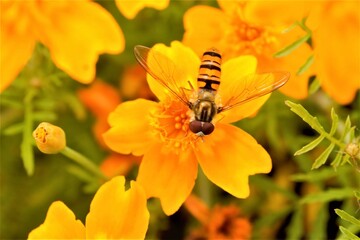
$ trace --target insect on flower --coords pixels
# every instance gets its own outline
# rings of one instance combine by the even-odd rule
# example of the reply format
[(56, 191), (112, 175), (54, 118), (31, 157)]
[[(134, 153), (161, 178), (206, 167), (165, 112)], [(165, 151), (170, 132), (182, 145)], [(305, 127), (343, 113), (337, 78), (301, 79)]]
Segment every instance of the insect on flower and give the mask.
[[(271, 72), (259, 74), (252, 74), (245, 77), (234, 78), (234, 82), (241, 81), (245, 82), (240, 86), (235, 84), (231, 91), (233, 96), (224, 103), (221, 102), (221, 92), (217, 92), (221, 82), (221, 55), (219, 51), (214, 48), (205, 51), (202, 57), (197, 80), (197, 86), (193, 86), (186, 75), (182, 74), (182, 69), (180, 69), (168, 58), (159, 52), (144, 46), (137, 45), (134, 49), (136, 59), (149, 74), (174, 95), (191, 110), (189, 125), (189, 129), (196, 135), (201, 137), (211, 134), (215, 128), (213, 123), (216, 116), (230, 109), (270, 93), (284, 85), (290, 77), (289, 72)], [(175, 74), (182, 79), (174, 79)]]

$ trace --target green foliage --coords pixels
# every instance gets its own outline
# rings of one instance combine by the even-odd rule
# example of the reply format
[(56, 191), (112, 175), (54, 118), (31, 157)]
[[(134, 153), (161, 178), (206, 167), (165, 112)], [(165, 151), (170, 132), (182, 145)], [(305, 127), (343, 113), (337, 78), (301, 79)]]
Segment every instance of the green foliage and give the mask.
[(336, 168), (341, 165), (346, 161), (346, 157), (345, 153), (346, 143), (351, 142), (353, 139), (355, 126), (351, 126), (350, 118), (348, 117), (345, 122), (345, 126), (341, 135), (339, 139), (334, 136), (336, 132), (340, 127), (339, 117), (338, 116), (333, 108), (331, 110), (331, 115), (332, 123), (330, 131), (328, 132), (325, 130), (316, 117), (312, 116), (304, 107), (299, 104), (296, 104), (290, 101), (286, 101), (286, 105), (289, 106), (291, 111), (292, 111), (302, 118), (310, 127), (321, 135), (317, 138), (303, 147), (294, 154), (296, 155), (300, 155), (312, 150), (316, 147), (326, 139), (331, 142), (328, 146), (315, 160), (312, 166), (312, 169), (316, 169), (320, 167), (326, 163), (336, 145), (338, 153), (336, 157), (331, 164)]

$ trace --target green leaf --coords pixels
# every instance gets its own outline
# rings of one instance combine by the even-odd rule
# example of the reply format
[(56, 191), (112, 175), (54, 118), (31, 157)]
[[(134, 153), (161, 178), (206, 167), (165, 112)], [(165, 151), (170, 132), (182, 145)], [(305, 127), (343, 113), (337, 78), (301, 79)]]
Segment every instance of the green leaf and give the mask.
[(317, 213), (316, 219), (313, 221), (311, 230), (310, 234), (309, 239), (326, 239), (327, 226), (327, 222), (329, 217), (328, 208), (328, 204), (323, 204)]
[(302, 44), (309, 40), (310, 38), (310, 34), (307, 34), (294, 42), (288, 46), (284, 48), (276, 53), (275, 53), (273, 57), (278, 58), (286, 56), (296, 49), (297, 48)]
[(326, 191), (310, 194), (302, 198), (300, 201), (301, 204), (311, 203), (318, 202), (327, 202), (337, 200), (342, 200), (353, 196), (353, 189), (351, 188), (340, 188), (342, 189), (337, 188), (333, 188)]
[(295, 194), (291, 191), (287, 189), (281, 187), (272, 181), (269, 177), (260, 175), (258, 175), (253, 177), (252, 176), (251, 181), (252, 183), (260, 188), (266, 190), (264, 191), (277, 192), (281, 194), (282, 194), (290, 199), (294, 200), (298, 199), (297, 195)]
[(323, 128), (316, 117), (314, 117), (311, 115), (309, 113), (301, 104), (296, 104), (290, 101), (285, 101), (285, 104), (291, 108), (289, 109), (299, 116), (315, 130), (321, 134), (321, 133), (325, 133), (324, 129)]
[(339, 151), (336, 155), (335, 159), (331, 162), (331, 167), (332, 165), (335, 169), (335, 170), (340, 166), (341, 166), (343, 155), (344, 157), (344, 153), (341, 151)]
[(260, 228), (261, 229), (262, 229), (266, 227), (272, 226), (272, 225), (277, 223), (283, 219), (291, 212), (292, 208), (288, 207), (280, 209), (276, 212), (272, 212), (263, 216), (259, 218), (254, 222), (254, 226), (253, 226), (255, 231), (253, 231), (254, 234), (253, 239), (257, 239), (261, 238)]
[(332, 124), (331, 129), (329, 135), (332, 136), (336, 131), (338, 126), (339, 118), (337, 114), (335, 112), (334, 108), (332, 108), (331, 111)]
[(345, 220), (360, 227), (360, 220), (357, 219), (346, 212), (340, 209), (335, 209), (336, 214), (344, 220)]
[(294, 213), (291, 219), (291, 221), (288, 227), (287, 228), (287, 239), (293, 239), (291, 240), (301, 239), (302, 235), (304, 231), (303, 226), (303, 209), (302, 207), (298, 207)]
[(4, 129), (3, 132), (4, 135), (14, 135), (18, 134), (22, 132), (24, 127), (24, 123), (22, 122), (20, 123), (14, 124)]
[(315, 148), (318, 144), (322, 142), (325, 137), (325, 135), (320, 135), (320, 136), (308, 144), (304, 146), (294, 154), (295, 156), (300, 155), (309, 151)]
[(314, 55), (311, 55), (306, 61), (298, 70), (296, 74), (296, 75), (300, 75), (302, 74), (313, 64), (314, 60)]
[(345, 228), (341, 226), (339, 228), (340, 230), (347, 239), (354, 240), (360, 240), (360, 238), (355, 235), (351, 232)]
[(335, 146), (335, 143), (331, 143), (323, 153), (317, 158), (313, 164), (311, 169), (314, 170), (312, 169), (316, 169), (318, 168), (324, 164), (325, 164), (325, 163), (332, 151)]
[(318, 78), (314, 77), (316, 78), (310, 83), (309, 90), (309, 94), (311, 95), (315, 93), (317, 91), (318, 91), (321, 85), (320, 84), (320, 80), (319, 82)]
[(329, 178), (337, 176), (338, 172), (337, 174), (332, 168), (328, 167), (324, 167), (316, 171), (311, 171), (307, 173), (303, 174), (296, 174), (291, 176), (291, 178), (293, 181), (300, 182), (320, 182), (329, 179)]
[(360, 200), (360, 191), (354, 191), (354, 194), (357, 199)]

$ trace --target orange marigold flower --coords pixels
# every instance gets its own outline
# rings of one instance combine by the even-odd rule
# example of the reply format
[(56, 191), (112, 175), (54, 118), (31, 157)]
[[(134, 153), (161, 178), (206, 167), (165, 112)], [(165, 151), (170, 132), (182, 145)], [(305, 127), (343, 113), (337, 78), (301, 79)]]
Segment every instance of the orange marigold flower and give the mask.
[(356, 95), (356, 93), (360, 88), (360, 1), (348, 1), (320, 1), (317, 11), (314, 18), (318, 21), (310, 21), (309, 24), (313, 31), (312, 37), (315, 57), (314, 63), (317, 76), (320, 81), (322, 88), (336, 101), (341, 104), (348, 104), (352, 102)]
[(144, 239), (148, 227), (149, 219), (149, 214), (146, 204), (146, 197), (144, 192), (140, 185), (133, 181), (131, 183), (131, 188), (125, 191), (125, 178), (121, 176), (114, 178), (100, 187), (93, 199), (90, 207), (90, 211), (86, 218), (86, 222), (85, 227), (80, 220), (76, 220), (74, 213), (63, 203), (59, 201), (55, 202), (50, 206), (44, 223), (29, 233), (28, 239)]
[(0, 2), (1, 16), (1, 56), (0, 60), (1, 70), (1, 78), (0, 91), (4, 90), (15, 78), (26, 64), (31, 56), (36, 42), (40, 42), (48, 48), (51, 54), (51, 58), (55, 65), (79, 82), (86, 83), (93, 81), (95, 74), (95, 65), (100, 54), (105, 53), (117, 54), (123, 51), (125, 42), (122, 32), (115, 20), (107, 11), (98, 4), (87, 0), (69, 1), (70, 0), (55, 1), (37, 0), (19, 1), (3, 0)]
[[(265, 12), (272, 12), (274, 7), (282, 4), (275, 4), (266, 3), (263, 6), (263, 1), (223, 1), (217, 0), (221, 8), (199, 5), (191, 8), (184, 14), (184, 23), (185, 33), (183, 39), (184, 44), (194, 49), (199, 55), (207, 49), (211, 47), (216, 46), (223, 54), (225, 60), (242, 55), (254, 55), (258, 60), (258, 71), (263, 72), (285, 69), (290, 72), (292, 77), (286, 85), (279, 90), (290, 97), (300, 99), (305, 98), (308, 94), (308, 78), (313, 74), (311, 68), (307, 71), (299, 75), (298, 71), (312, 53), (311, 49), (307, 44), (303, 44), (290, 54), (286, 56), (274, 59), (273, 55), (286, 47), (306, 34), (303, 30), (297, 27), (289, 31), (285, 31), (291, 24), (295, 17), (303, 16), (306, 6), (300, 7), (304, 3), (300, 2), (295, 4), (292, 2), (285, 3), (286, 12), (281, 16), (271, 19), (262, 16), (262, 23), (258, 16)], [(266, 14), (265, 16), (275, 16), (275, 14)], [(257, 6), (262, 6), (261, 12)]]
[(33, 132), (33, 136), (35, 140), (37, 146), (40, 151), (46, 154), (55, 154), (59, 152), (65, 148), (66, 146), (66, 141), (65, 132), (59, 127), (58, 127), (46, 122), (41, 122), (38, 126)]
[(146, 80), (146, 73), (143, 68), (139, 65), (135, 65), (135, 66), (128, 67), (121, 78), (121, 93), (123, 97), (123, 99), (128, 99), (143, 98), (151, 100), (156, 98), (149, 88), (149, 87)]
[(94, 114), (97, 119), (93, 127), (93, 130), (97, 140), (102, 146), (107, 147), (103, 140), (102, 134), (109, 129), (109, 125), (107, 121), (108, 116), (116, 107), (121, 101), (119, 91), (109, 84), (108, 84), (98, 79), (88, 88), (79, 90), (78, 95), (80, 99), (89, 110)]
[[(256, 141), (253, 137), (242, 130), (229, 124), (251, 115), (258, 110), (269, 96), (262, 97), (232, 109), (224, 113), (220, 122), (216, 123), (215, 131), (210, 135), (204, 137), (203, 141), (189, 130), (189, 108), (148, 75), (149, 86), (160, 100), (160, 103), (142, 99), (121, 103), (109, 117), (110, 130), (104, 134), (104, 139), (108, 146), (115, 151), (125, 154), (144, 155), (139, 169), (137, 181), (143, 186), (148, 197), (159, 197), (164, 211), (168, 215), (175, 213), (191, 192), (198, 172), (198, 164), (200, 164), (206, 176), (213, 182), (231, 194), (239, 198), (244, 198), (249, 195), (248, 176), (258, 173), (266, 173), (270, 171), (272, 166), (270, 156)], [(185, 74), (193, 86), (197, 86), (196, 82), (200, 60), (191, 49), (175, 41), (168, 47), (160, 44), (153, 47), (164, 54), (183, 70), (181, 74)], [(223, 100), (231, 98), (230, 93), (234, 75), (243, 76), (256, 72), (256, 59), (251, 56), (242, 56), (225, 62), (222, 67), (222, 76), (219, 91)], [(173, 80), (180, 79), (175, 73)], [(236, 84), (245, 84), (240, 81)]]
[(225, 206), (216, 205), (213, 209), (210, 210), (207, 205), (194, 195), (190, 195), (188, 199), (185, 202), (185, 206), (188, 210), (196, 219), (200, 221), (203, 226), (201, 228), (194, 231), (186, 238), (189, 239), (240, 239), (238, 240), (250, 239), (251, 235), (251, 231), (252, 227), (248, 219), (242, 216), (240, 210), (237, 206), (233, 205)]
[(134, 19), (136, 16), (143, 8), (148, 7), (154, 8), (158, 10), (162, 10), (166, 8), (169, 4), (170, 0), (131, 0), (133, 1), (125, 0), (115, 0), (117, 6), (119, 10), (126, 18), (130, 19)]

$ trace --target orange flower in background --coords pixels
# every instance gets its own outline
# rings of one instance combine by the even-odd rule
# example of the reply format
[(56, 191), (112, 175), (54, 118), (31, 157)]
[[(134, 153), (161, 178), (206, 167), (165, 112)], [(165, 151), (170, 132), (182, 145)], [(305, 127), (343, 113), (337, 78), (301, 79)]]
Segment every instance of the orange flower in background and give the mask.
[[(319, 4), (320, 6), (314, 18), (309, 19), (309, 25), (313, 32), (312, 38), (313, 42), (315, 58), (314, 62), (317, 76), (323, 89), (336, 101), (341, 104), (348, 104), (352, 102), (355, 97), (356, 93), (360, 88), (360, 1), (321, 1)], [(317, 19), (313, 21), (310, 20)]]
[(131, 188), (125, 191), (125, 178), (121, 176), (112, 179), (101, 186), (95, 195), (91, 203), (90, 211), (86, 218), (86, 222), (85, 227), (80, 220), (76, 220), (74, 213), (63, 203), (59, 201), (52, 203), (49, 209), (44, 223), (29, 233), (28, 239), (144, 239), (148, 227), (149, 219), (149, 213), (147, 209), (146, 197), (144, 192), (140, 185), (133, 181), (131, 183)]
[(65, 0), (61, 1), (32, 0), (24, 1), (3, 0), (0, 2), (1, 12), (1, 77), (0, 91), (4, 90), (16, 77), (29, 60), (37, 42), (44, 44), (50, 51), (51, 58), (57, 67), (66, 72), (69, 76), (82, 83), (90, 83), (95, 77), (95, 66), (100, 54), (104, 53), (117, 54), (123, 51), (125, 42), (122, 32), (114, 18), (103, 8), (98, 4), (87, 0), (69, 1)]
[(156, 98), (149, 88), (146, 78), (146, 73), (144, 69), (139, 65), (135, 65), (129, 67), (125, 69), (123, 76), (121, 78), (121, 93), (123, 97), (123, 99), (130, 99), (132, 100), (136, 98), (143, 98), (151, 100), (156, 99)]
[(170, 0), (130, 0), (132, 1), (126, 0), (115, 0), (117, 6), (119, 10), (126, 18), (130, 19), (134, 19), (136, 16), (143, 8), (148, 7), (154, 8), (158, 10), (162, 10), (166, 8), (169, 4)]
[[(97, 140), (103, 148), (108, 148), (104, 142), (102, 135), (107, 131), (110, 127), (107, 121), (108, 116), (110, 112), (114, 110), (121, 101), (120, 96), (117, 89), (110, 85), (100, 80), (96, 80), (89, 88), (78, 90), (78, 95), (80, 99), (84, 104), (93, 113), (96, 118), (96, 121), (93, 127), (93, 131)], [(135, 165), (139, 165), (141, 158), (131, 155), (127, 155), (112, 153), (105, 158), (100, 167), (102, 172), (108, 177), (113, 177), (117, 175), (126, 175), (131, 168)]]
[[(199, 163), (208, 178), (221, 188), (238, 198), (244, 198), (249, 195), (248, 176), (258, 173), (268, 173), (272, 166), (270, 157), (266, 151), (258, 144), (254, 138), (242, 130), (229, 124), (251, 115), (255, 113), (267, 99), (268, 96), (262, 97), (226, 112), (220, 122), (216, 123), (215, 131), (210, 135), (204, 137), (203, 141), (189, 130), (189, 108), (148, 75), (149, 86), (161, 102), (155, 102), (143, 99), (139, 99), (120, 104), (115, 111), (110, 114), (109, 118), (110, 130), (104, 134), (104, 139), (108, 146), (115, 151), (125, 154), (131, 153), (138, 156), (144, 155), (139, 169), (137, 181), (143, 186), (148, 197), (159, 197), (164, 211), (168, 215), (175, 213), (191, 192), (197, 175)], [(192, 50), (175, 41), (168, 47), (160, 44), (153, 47), (164, 54), (178, 66), (194, 87), (198, 86), (196, 82), (200, 60)], [(228, 61), (222, 65), (222, 77), (219, 91), (223, 100), (230, 99), (234, 75), (243, 76), (256, 72), (256, 59), (251, 56), (242, 56)], [(173, 79), (180, 81), (180, 77), (174, 74)], [(236, 84), (241, 85), (245, 83), (240, 81)]]
[(288, 31), (284, 31), (290, 26), (295, 17), (301, 17), (304, 13), (307, 6), (302, 6), (301, 2), (294, 3), (292, 2), (284, 3), (287, 7), (283, 17), (270, 18), (262, 17), (265, 22), (260, 22), (258, 6), (262, 6), (260, 13), (274, 11), (273, 7), (278, 7), (279, 3), (262, 5), (263, 1), (219, 1), (220, 9), (208, 6), (196, 6), (189, 9), (184, 16), (184, 23), (185, 33), (183, 39), (184, 44), (191, 47), (199, 55), (207, 49), (211, 47), (216, 46), (223, 53), (224, 61), (241, 55), (254, 55), (258, 60), (258, 72), (264, 72), (277, 70), (288, 71), (291, 73), (291, 80), (279, 90), (288, 96), (299, 99), (305, 98), (308, 94), (308, 77), (313, 74), (311, 69), (299, 75), (297, 73), (299, 69), (311, 55), (312, 51), (308, 45), (303, 44), (288, 55), (280, 58), (274, 58), (273, 55), (286, 47), (306, 34), (303, 30), (297, 27)]
[(235, 205), (223, 206), (217, 205), (211, 209), (202, 201), (194, 195), (190, 195), (187, 199), (184, 204), (186, 208), (202, 225), (200, 229), (193, 230), (187, 238), (188, 240), (193, 239), (251, 239), (251, 231), (252, 227), (248, 219), (242, 216), (240, 209)]

